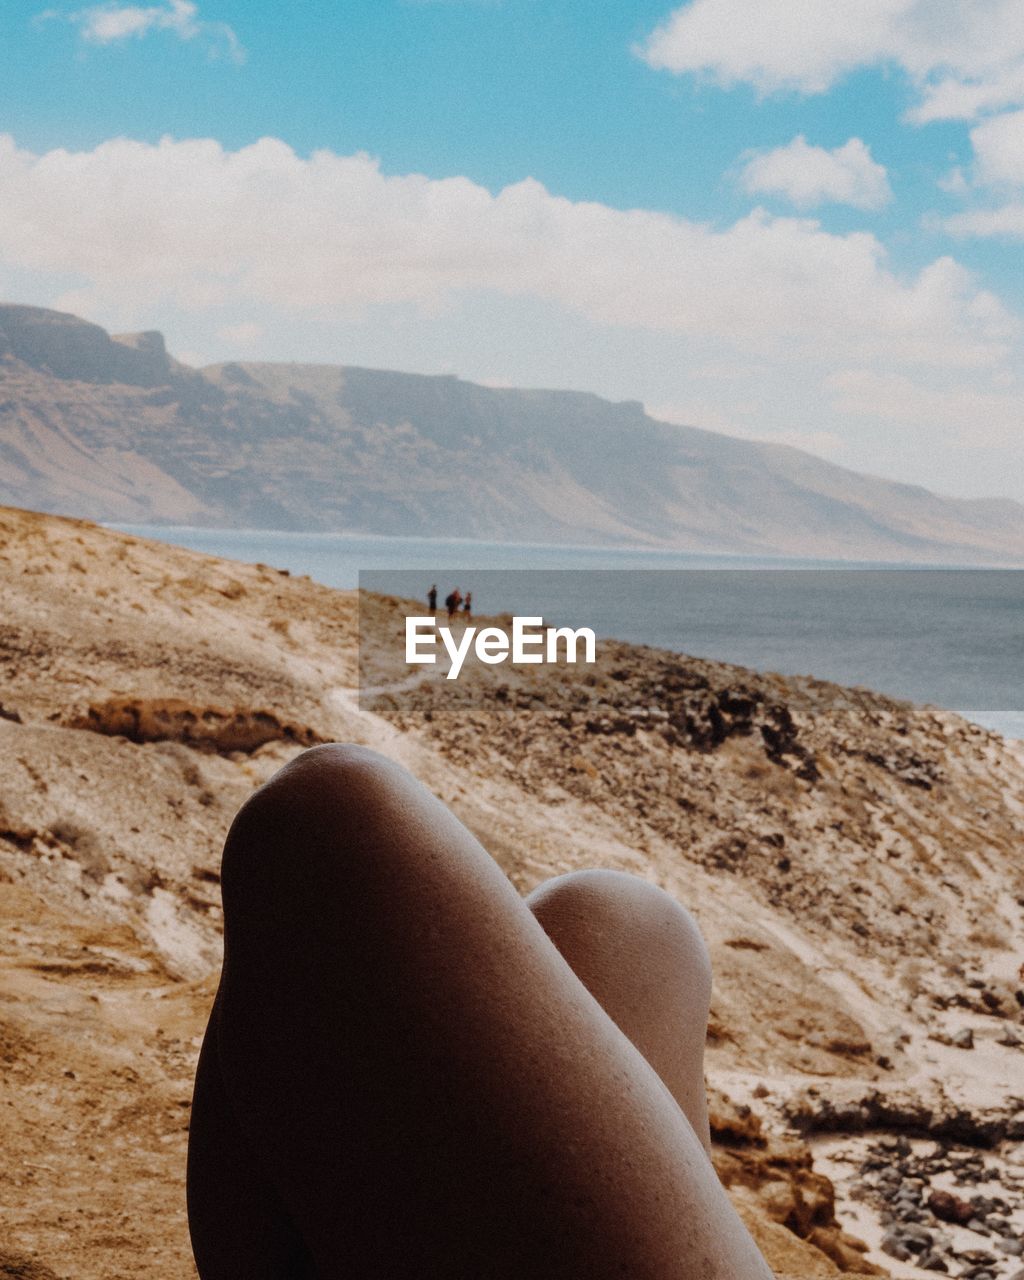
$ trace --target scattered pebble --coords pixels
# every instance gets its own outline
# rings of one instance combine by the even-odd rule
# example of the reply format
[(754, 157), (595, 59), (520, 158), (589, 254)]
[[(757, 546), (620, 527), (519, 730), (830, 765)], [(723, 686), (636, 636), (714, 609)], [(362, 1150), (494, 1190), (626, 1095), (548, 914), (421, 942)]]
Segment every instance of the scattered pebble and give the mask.
[[(998, 1194), (986, 1194), (970, 1189), (993, 1181), (982, 1152), (940, 1142), (918, 1155), (904, 1135), (884, 1135), (874, 1140), (860, 1162), (859, 1178), (851, 1189), (855, 1198), (873, 1206), (885, 1231), (880, 1244), (884, 1253), (899, 1262), (908, 1262), (923, 1270), (956, 1276), (960, 1280), (1024, 1280), (1018, 1261), (1024, 1257), (1024, 1239), (1018, 1225), (1024, 1217), (1024, 1190), (1017, 1179), (1008, 1178)], [(956, 1192), (933, 1183), (939, 1175), (956, 1182)], [(964, 1246), (964, 1230), (970, 1232), (973, 1242)], [(955, 1241), (948, 1227), (958, 1229)]]

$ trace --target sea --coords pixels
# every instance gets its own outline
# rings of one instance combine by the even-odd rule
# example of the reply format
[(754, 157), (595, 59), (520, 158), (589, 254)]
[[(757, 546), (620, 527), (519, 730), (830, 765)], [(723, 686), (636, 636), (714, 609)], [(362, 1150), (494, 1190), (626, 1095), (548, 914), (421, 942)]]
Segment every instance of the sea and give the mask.
[(337, 588), (364, 588), (424, 601), (430, 585), (436, 584), (441, 602), (453, 588), (472, 593), (474, 614), (516, 613), (542, 617), (550, 624), (591, 627), (599, 638), (608, 637), (787, 675), (808, 675), (953, 710), (1007, 737), (1024, 739), (1024, 570), (937, 568), (828, 561), (706, 555), (654, 550), (296, 532), (118, 525), (122, 530), (230, 559), (271, 565)]

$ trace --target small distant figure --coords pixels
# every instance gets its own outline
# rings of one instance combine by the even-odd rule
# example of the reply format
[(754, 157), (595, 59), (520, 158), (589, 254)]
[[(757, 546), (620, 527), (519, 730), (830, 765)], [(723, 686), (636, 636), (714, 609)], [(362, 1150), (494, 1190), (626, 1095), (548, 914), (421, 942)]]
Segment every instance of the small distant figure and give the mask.
[(448, 618), (450, 621), (457, 613), (462, 602), (462, 597), (459, 590), (456, 586), (451, 593), (446, 597), (445, 602)]
[(427, 595), (428, 603), (428, 608), (431, 613), (437, 612), (437, 597), (438, 593), (436, 584), (433, 584), (430, 588)]
[(467, 618), (471, 616), (472, 610), (472, 592), (467, 590), (463, 605), (463, 613)]

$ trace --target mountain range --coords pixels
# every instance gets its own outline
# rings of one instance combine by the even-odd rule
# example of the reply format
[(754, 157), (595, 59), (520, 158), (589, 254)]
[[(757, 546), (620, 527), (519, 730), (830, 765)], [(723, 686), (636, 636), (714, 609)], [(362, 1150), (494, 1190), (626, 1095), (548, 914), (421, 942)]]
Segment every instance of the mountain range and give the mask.
[(701, 552), (926, 563), (1024, 565), (1024, 506), (1007, 499), (955, 499), (845, 469), (788, 446), (756, 442), (654, 420), (638, 402), (613, 403), (582, 392), (489, 388), (458, 379), (322, 364), (230, 363), (194, 369), (172, 359), (159, 332), (115, 335), (72, 315), (30, 306), (0, 305), (0, 503), (104, 521), (603, 545), (633, 545)]

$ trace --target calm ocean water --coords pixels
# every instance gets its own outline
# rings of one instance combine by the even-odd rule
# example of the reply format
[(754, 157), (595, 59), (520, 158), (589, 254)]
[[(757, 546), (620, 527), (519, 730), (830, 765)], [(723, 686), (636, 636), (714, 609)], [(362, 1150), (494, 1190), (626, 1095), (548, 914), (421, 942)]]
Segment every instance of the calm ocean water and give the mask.
[(950, 708), (1006, 735), (1024, 738), (1024, 571), (884, 568), (827, 562), (706, 556), (667, 552), (261, 531), (218, 530), (121, 525), (127, 531), (237, 560), (266, 563), (341, 588), (365, 587), (421, 598), (435, 581), (442, 599), (453, 586), (473, 593), (474, 612), (537, 614), (564, 625), (590, 625), (598, 634), (791, 675), (805, 674)]

